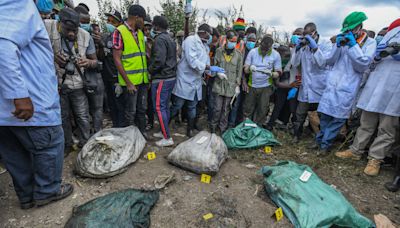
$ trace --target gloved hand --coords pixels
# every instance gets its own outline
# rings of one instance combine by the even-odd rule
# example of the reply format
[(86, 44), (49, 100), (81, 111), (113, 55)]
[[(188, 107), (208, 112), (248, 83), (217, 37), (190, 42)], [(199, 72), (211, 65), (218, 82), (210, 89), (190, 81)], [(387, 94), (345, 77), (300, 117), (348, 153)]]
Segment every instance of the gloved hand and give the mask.
[(387, 48), (387, 47), (386, 43), (382, 43), (377, 46), (374, 59), (378, 61), (382, 59), (382, 56), (381, 58), (380, 54), (383, 50)]
[(227, 75), (223, 73), (217, 73), (217, 76), (222, 80), (228, 80)]
[(235, 91), (235, 96), (238, 96), (240, 93), (240, 86), (236, 86)]
[(310, 35), (306, 35), (305, 38), (306, 39), (307, 39), (309, 47), (312, 49), (317, 49), (318, 47), (317, 43), (316, 42)]
[(253, 72), (257, 71), (257, 67), (255, 65), (251, 65), (250, 67), (250, 71)]
[(350, 47), (350, 48), (356, 45), (357, 43), (357, 42), (352, 32), (350, 32), (346, 34), (345, 37), (346, 38), (350, 41), (345, 44)]
[(279, 78), (279, 73), (277, 72), (272, 72), (272, 75), (271, 75), (273, 79), (275, 79)]
[(341, 47), (341, 44), (340, 44), (342, 40), (345, 40), (344, 36), (342, 35), (344, 34), (340, 34), (336, 36), (336, 45), (337, 47)]
[(211, 72), (214, 73), (225, 73), (225, 70), (223, 68), (216, 66), (211, 66), (210, 69)]
[(290, 89), (288, 93), (287, 100), (289, 100), (295, 98), (296, 94), (298, 90), (297, 88), (293, 88), (291, 89)]
[(118, 84), (120, 83), (115, 83), (115, 92), (117, 99), (121, 94), (122, 96), (123, 91), (122, 87)]

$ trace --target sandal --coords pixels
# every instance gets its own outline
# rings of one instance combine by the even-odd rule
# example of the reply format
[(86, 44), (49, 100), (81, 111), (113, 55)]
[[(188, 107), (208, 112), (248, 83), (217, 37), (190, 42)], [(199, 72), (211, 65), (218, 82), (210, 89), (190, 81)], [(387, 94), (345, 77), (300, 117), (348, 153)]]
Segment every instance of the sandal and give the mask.
[(60, 190), (57, 194), (46, 199), (40, 200), (36, 200), (35, 203), (37, 207), (45, 206), (46, 205), (52, 202), (58, 201), (67, 197), (73, 192), (73, 185), (69, 184), (62, 184)]

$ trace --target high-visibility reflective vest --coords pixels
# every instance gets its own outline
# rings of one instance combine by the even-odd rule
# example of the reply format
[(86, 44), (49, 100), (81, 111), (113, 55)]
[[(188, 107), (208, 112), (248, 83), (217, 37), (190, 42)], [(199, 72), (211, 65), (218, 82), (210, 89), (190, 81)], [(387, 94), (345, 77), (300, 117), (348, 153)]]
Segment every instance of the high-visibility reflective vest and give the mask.
[[(121, 25), (117, 28), (120, 33), (122, 37), (124, 48), (122, 55), (122, 64), (125, 71), (130, 82), (135, 85), (138, 85), (149, 82), (148, 77), (145, 44), (143, 31), (139, 30), (137, 31), (138, 45), (130, 30), (125, 25)], [(122, 86), (126, 86), (126, 83), (120, 74), (118, 76), (119, 84)]]

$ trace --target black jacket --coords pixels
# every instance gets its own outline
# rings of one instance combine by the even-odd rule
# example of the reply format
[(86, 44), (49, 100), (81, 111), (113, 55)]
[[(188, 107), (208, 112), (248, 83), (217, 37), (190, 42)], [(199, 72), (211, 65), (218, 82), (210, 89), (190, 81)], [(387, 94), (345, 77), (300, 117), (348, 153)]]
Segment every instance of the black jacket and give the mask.
[(167, 32), (164, 32), (158, 35), (157, 35), (154, 41), (151, 52), (150, 63), (148, 67), (148, 70), (151, 75), (151, 80), (158, 79), (164, 80), (176, 77), (177, 64), (176, 49), (176, 43), (172, 40)]

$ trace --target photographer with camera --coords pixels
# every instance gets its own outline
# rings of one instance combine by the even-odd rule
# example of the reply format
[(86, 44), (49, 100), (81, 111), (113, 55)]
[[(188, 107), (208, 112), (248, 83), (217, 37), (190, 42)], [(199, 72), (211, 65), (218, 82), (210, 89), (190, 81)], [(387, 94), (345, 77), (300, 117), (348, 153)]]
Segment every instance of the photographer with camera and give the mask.
[(369, 67), (374, 55), (376, 48), (376, 41), (368, 36), (362, 29), (363, 23), (368, 17), (362, 12), (353, 12), (345, 18), (343, 23), (342, 34), (337, 35), (336, 40), (336, 45), (334, 45), (326, 61), (327, 66), (333, 66), (327, 75), (326, 88), (323, 93), (319, 104), (318, 111), (320, 114), (320, 131), (317, 135), (316, 142), (320, 148), (319, 153), (324, 155), (328, 154), (331, 145), (342, 127), (350, 116), (360, 84), (363, 74)]
[[(387, 33), (380, 42), (375, 55), (376, 67), (371, 73), (363, 90), (357, 105), (362, 111), (360, 123), (361, 125), (358, 129), (353, 143), (348, 150), (336, 153), (337, 157), (348, 159), (360, 160), (362, 155), (368, 149), (369, 161), (363, 172), (370, 176), (374, 176), (379, 175), (380, 165), (385, 157), (389, 153), (392, 146), (395, 141), (396, 134), (399, 128), (400, 106), (398, 99), (400, 96), (400, 53), (399, 55), (400, 47), (400, 23), (394, 28), (394, 22), (388, 29)], [(370, 146), (368, 145), (376, 131), (378, 133)], [(399, 179), (394, 185), (400, 186)]]
[[(316, 111), (318, 107), (318, 104), (325, 89), (327, 72), (326, 62), (327, 56), (331, 48), (331, 44), (318, 44), (319, 38), (316, 25), (313, 23), (307, 23), (304, 28), (303, 35), (296, 39), (296, 51), (293, 53), (291, 61), (294, 68), (301, 67), (301, 72), (300, 81), (302, 82), (299, 88), (298, 100), (299, 102), (296, 111), (296, 120), (294, 124), (294, 143), (298, 142), (303, 130), (303, 126), (309, 111)], [(313, 145), (311, 149), (317, 149), (318, 145)]]
[(89, 33), (79, 27), (79, 14), (71, 8), (64, 8), (60, 13), (60, 34), (61, 50), (55, 57), (56, 66), (59, 82), (59, 86), (61, 98), (61, 106), (63, 127), (65, 136), (65, 155), (69, 153), (73, 144), (72, 138), (71, 111), (73, 112), (76, 122), (80, 132), (79, 137), (79, 147), (82, 147), (86, 143), (90, 136), (89, 108), (88, 99), (85, 92), (92, 89), (87, 87), (87, 82), (84, 73), (85, 69), (96, 69), (98, 65), (97, 60), (95, 47)]

